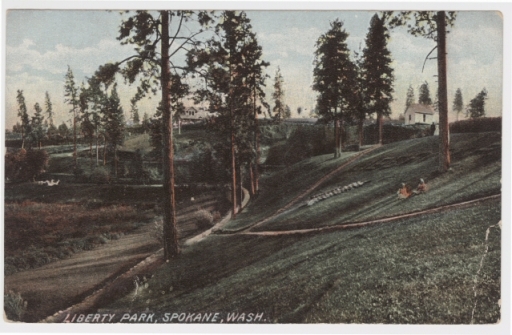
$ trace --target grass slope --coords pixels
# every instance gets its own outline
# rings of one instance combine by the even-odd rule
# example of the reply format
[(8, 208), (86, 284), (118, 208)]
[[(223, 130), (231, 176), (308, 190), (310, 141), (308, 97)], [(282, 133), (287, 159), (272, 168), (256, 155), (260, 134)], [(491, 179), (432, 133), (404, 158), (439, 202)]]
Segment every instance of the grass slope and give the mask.
[[(496, 323), (500, 318), (500, 289), (501, 231), (498, 223), (501, 217), (501, 204), (496, 200), (489, 200), (472, 207), (442, 212), (356, 229), (317, 234), (268, 236), (214, 235), (186, 249), (180, 257), (160, 268), (143, 288), (99, 309), (103, 311), (120, 310), (124, 311), (225, 312), (265, 313), (265, 322), (290, 323), (363, 323), (442, 324)], [(453, 171), (442, 175), (436, 173), (437, 144), (434, 137), (386, 145), (371, 153), (321, 186), (313, 193), (359, 180), (372, 179), (371, 183), (348, 193), (325, 200), (312, 207), (288, 211), (258, 229), (290, 229), (320, 226), (392, 215), (471, 199), (500, 192), (501, 136), (497, 133), (459, 134), (451, 137)], [(229, 227), (234, 230), (246, 227), (271, 214), (297, 196), (313, 183), (350, 158), (348, 154), (336, 161), (326, 156), (315, 157), (263, 178), (261, 195)], [(423, 176), (431, 187), (429, 193), (402, 201), (395, 200), (400, 181), (414, 184)]]
[[(455, 134), (451, 136), (452, 170), (448, 173), (439, 175), (437, 171), (438, 144), (436, 136), (405, 141), (386, 145), (364, 156), (313, 191), (311, 195), (327, 191), (337, 186), (343, 186), (358, 181), (372, 181), (359, 188), (331, 197), (312, 206), (305, 206), (286, 212), (271, 220), (255, 228), (255, 230), (283, 230), (318, 227), (349, 222), (369, 220), (426, 209), (500, 193), (501, 189), (501, 133), (482, 133), (480, 134)], [(246, 216), (241, 216), (226, 227), (226, 231), (247, 227), (270, 214), (306, 189), (311, 183), (345, 162), (345, 158), (336, 161), (328, 156), (318, 156), (295, 165), (284, 173), (280, 171), (262, 180), (262, 190), (258, 199), (249, 206)], [(398, 199), (396, 193), (402, 181), (414, 187), (418, 184), (420, 178), (424, 178), (430, 187), (429, 193), (402, 200)]]
[(159, 269), (145, 288), (103, 308), (99, 312), (112, 310), (194, 312), (228, 312), (265, 313), (266, 321), (281, 323), (379, 323), (466, 324), (471, 322), (474, 305), (474, 280), (483, 257), (483, 265), (478, 277), (476, 308), (473, 323), (496, 323), (500, 316), (498, 301), (500, 297), (500, 230), (497, 226), (490, 230), (488, 242), (489, 250), (485, 255), (485, 231), (500, 220), (500, 204), (494, 200), (484, 204), (458, 211), (452, 211), (365, 228), (312, 235), (292, 236), (254, 237), (236, 235), (214, 236), (185, 250), (181, 257)]

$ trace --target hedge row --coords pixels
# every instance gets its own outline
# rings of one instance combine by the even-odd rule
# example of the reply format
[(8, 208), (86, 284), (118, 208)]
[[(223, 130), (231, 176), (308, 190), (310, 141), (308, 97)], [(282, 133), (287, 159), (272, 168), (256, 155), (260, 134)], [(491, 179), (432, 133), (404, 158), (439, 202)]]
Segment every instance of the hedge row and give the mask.
[(483, 118), (475, 118), (464, 120), (454, 122), (450, 124), (450, 133), (476, 133), (481, 132), (502, 131), (502, 117), (485, 117)]

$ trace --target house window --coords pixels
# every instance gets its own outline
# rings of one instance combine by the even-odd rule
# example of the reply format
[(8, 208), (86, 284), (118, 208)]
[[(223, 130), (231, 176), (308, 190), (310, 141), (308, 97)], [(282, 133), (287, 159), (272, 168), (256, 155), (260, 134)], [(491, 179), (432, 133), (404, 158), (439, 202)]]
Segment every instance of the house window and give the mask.
[(423, 114), (423, 122), (426, 122), (426, 114)]
[(411, 115), (409, 113), (409, 121), (411, 121)]

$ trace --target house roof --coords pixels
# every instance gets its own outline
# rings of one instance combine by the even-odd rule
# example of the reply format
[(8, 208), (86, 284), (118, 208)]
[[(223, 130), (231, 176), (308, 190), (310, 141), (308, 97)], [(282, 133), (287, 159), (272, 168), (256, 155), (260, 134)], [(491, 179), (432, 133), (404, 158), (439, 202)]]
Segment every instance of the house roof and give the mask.
[(426, 114), (433, 115), (435, 112), (431, 105), (415, 104), (411, 104), (407, 109), (405, 112), (405, 113), (410, 112), (421, 114)]

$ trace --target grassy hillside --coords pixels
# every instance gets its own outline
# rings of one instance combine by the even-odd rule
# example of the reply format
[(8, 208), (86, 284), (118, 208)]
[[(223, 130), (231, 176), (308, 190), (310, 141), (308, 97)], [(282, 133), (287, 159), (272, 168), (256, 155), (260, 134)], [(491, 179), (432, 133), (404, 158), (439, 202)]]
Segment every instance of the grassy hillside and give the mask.
[[(485, 201), (471, 207), (434, 213), (356, 229), (342, 230), (327, 233), (256, 235), (226, 234), (214, 235), (186, 249), (180, 257), (161, 267), (148, 282), (146, 287), (101, 307), (99, 311), (161, 311), (202, 313), (215, 312), (264, 313), (263, 322), (292, 323), (360, 323), (443, 324), (496, 323), (500, 318), (501, 248), (501, 203), (497, 199)], [(387, 145), (373, 151), (319, 187), (312, 194), (360, 180), (372, 180), (368, 184), (343, 194), (331, 197), (310, 207), (295, 208), (260, 226), (256, 230), (281, 230), (322, 226), (387, 216), (454, 203), (500, 192), (501, 160), (501, 135), (496, 133), (460, 134), (452, 136), (452, 171), (442, 175), (437, 175), (437, 145), (434, 138), (424, 138)], [(347, 153), (337, 161), (327, 156), (314, 157), (262, 178), (262, 194), (227, 227), (231, 232), (247, 227), (273, 213), (300, 194), (313, 183), (349, 159), (353, 153)], [(431, 188), (427, 194), (400, 201), (395, 196), (401, 181), (415, 185), (420, 177), (424, 177)]]
[[(501, 189), (501, 133), (482, 133), (478, 134), (455, 134), (451, 136), (452, 170), (445, 174), (438, 174), (437, 169), (438, 146), (437, 137), (428, 137), (389, 144), (375, 150), (357, 161), (314, 190), (311, 195), (328, 191), (338, 186), (345, 186), (357, 181), (371, 181), (361, 187), (331, 197), (312, 206), (304, 206), (284, 213), (254, 229), (261, 230), (280, 230), (316, 227), (386, 217), (463, 201), (499, 193)], [(287, 170), (277, 172), (262, 179), (260, 196), (246, 211), (226, 227), (224, 231), (234, 231), (244, 228), (269, 215), (295, 197), (310, 184), (346, 161), (347, 155), (337, 160), (332, 159), (330, 154), (311, 158), (293, 166)], [(428, 193), (403, 200), (398, 198), (396, 193), (402, 182), (416, 187), (420, 178), (424, 178), (429, 187)], [(305, 205), (304, 200), (298, 205)], [(349, 156), (354, 154), (344, 153)]]
[[(159, 269), (143, 291), (132, 293), (104, 308), (99, 312), (112, 310), (202, 312), (222, 311), (226, 312), (265, 313), (266, 322), (291, 323), (406, 323), (451, 324), (470, 323), (474, 304), (474, 279), (485, 251), (486, 229), (500, 220), (500, 203), (491, 202), (463, 210), (434, 214), (427, 217), (405, 220), (389, 224), (325, 234), (257, 237), (235, 235), (214, 236), (186, 250), (180, 258)], [(488, 245), (489, 249), (478, 277), (477, 294), (477, 307), (474, 314), (474, 323), (495, 323), (500, 318), (498, 303), (500, 295), (500, 229), (496, 227), (490, 230)]]

